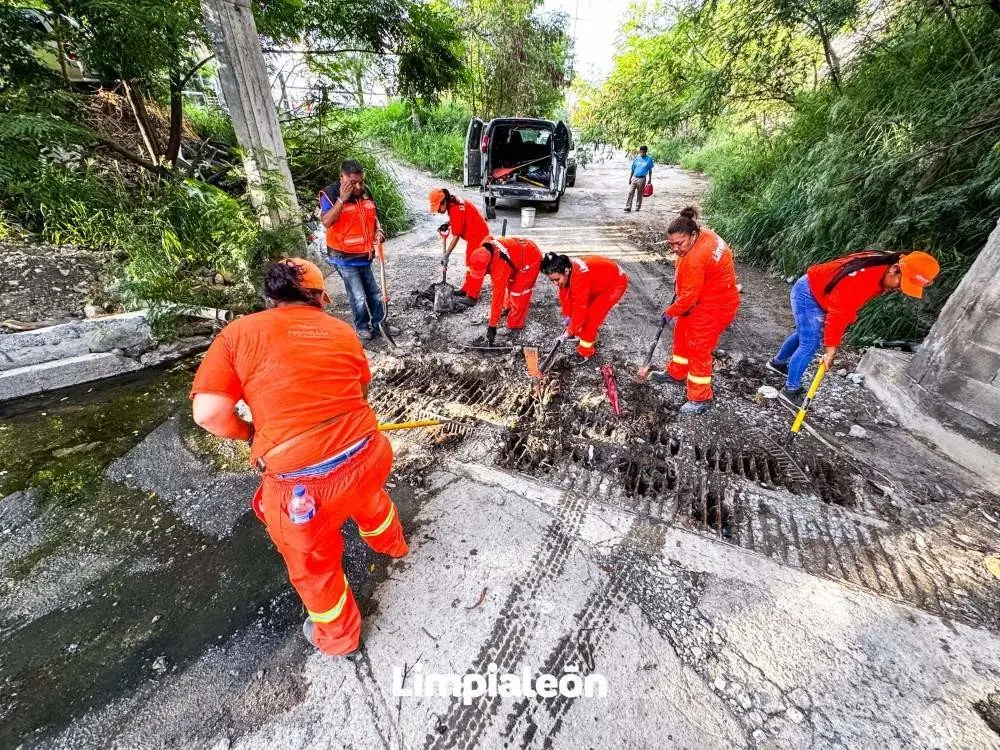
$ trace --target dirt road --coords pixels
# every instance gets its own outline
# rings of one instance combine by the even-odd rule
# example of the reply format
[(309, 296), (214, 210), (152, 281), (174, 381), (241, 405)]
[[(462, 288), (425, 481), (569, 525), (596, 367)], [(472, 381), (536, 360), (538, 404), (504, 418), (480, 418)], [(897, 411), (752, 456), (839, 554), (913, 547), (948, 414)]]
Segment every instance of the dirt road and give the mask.
[[(716, 358), (718, 405), (701, 420), (677, 416), (681, 393), (631, 382), (671, 288), (672, 271), (657, 242), (656, 227), (703, 192), (703, 181), (678, 170), (657, 169), (656, 194), (639, 213), (623, 214), (627, 163), (621, 159), (582, 170), (557, 214), (539, 213), (537, 227), (524, 231), (546, 250), (608, 254), (626, 266), (632, 285), (598, 340), (601, 361), (614, 364), (625, 413), (611, 414), (597, 367), (563, 368), (542, 393), (531, 387), (519, 352), (489, 357), (460, 347), (485, 332), (485, 304), (459, 315), (438, 316), (416, 295), (439, 278), (439, 218), (420, 213), (413, 231), (388, 243), (391, 319), (401, 330), (398, 349), (374, 345), (372, 403), (383, 422), (441, 415), (457, 420), (457, 427), (393, 435), (396, 462), (391, 489), (412, 544), (410, 556), (389, 566), (366, 555), (353, 530), (348, 530), (348, 574), (366, 613), (363, 651), (356, 659), (338, 661), (311, 652), (301, 639), (296, 602), (284, 595), (261, 605), (258, 616), (209, 642), (187, 629), (186, 658), (129, 678), (126, 687), (25, 739), (48, 747), (383, 747), (390, 748), (777, 747), (990, 748), (1000, 744), (991, 696), (1000, 686), (1000, 584), (984, 563), (1000, 547), (997, 501), (959, 467), (946, 462), (896, 428), (860, 386), (834, 372), (817, 403), (813, 421), (826, 443), (804, 436), (784, 448), (789, 414), (755, 395), (766, 379), (762, 364), (788, 326), (787, 284), (743, 267), (744, 308)], [(604, 698), (440, 695), (421, 691), (430, 675), (517, 675), (601, 676), (609, 688)], [(167, 446), (186, 476), (213, 471), (166, 427), (154, 430), (111, 469), (155, 496)], [(219, 539), (241, 539), (249, 520), (223, 474), (190, 487), (165, 522), (187, 528), (199, 521), (190, 510), (223, 498), (239, 523)], [(215, 589), (228, 595), (248, 577), (231, 548), (267, 557), (265, 547), (227, 543), (212, 563), (204, 594), (175, 603), (177, 621), (186, 606), (212, 612)], [(522, 343), (546, 344), (560, 332), (555, 290), (541, 278)], [(433, 179), (399, 166), (399, 183), (421, 213)], [(172, 591), (191, 570), (164, 562), (156, 587)], [(493, 229), (519, 235), (517, 208), (501, 205)], [(163, 643), (140, 641), (149, 619), (126, 634), (148, 654)], [(329, 282), (337, 315), (347, 313), (340, 280)], [(17, 672), (14, 685), (51, 672)], [(867, 438), (847, 438), (851, 425), (865, 426)], [(272, 575), (262, 590), (282, 584)]]

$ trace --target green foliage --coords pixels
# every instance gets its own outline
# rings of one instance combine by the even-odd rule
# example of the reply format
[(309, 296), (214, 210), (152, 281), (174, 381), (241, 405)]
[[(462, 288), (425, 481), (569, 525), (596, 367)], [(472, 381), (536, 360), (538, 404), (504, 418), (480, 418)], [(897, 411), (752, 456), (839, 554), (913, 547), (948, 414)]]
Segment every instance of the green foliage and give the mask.
[(408, 229), (409, 220), (405, 202), (392, 178), (360, 140), (356, 118), (353, 114), (334, 109), (330, 109), (315, 116), (294, 121), (287, 125), (284, 134), (291, 172), (297, 188), (300, 204), (310, 208), (316, 206), (318, 190), (339, 179), (339, 167), (345, 159), (356, 159), (365, 167), (367, 184), (378, 206), (383, 227), (390, 236)]
[(205, 107), (188, 104), (185, 109), (185, 115), (186, 119), (199, 138), (227, 145), (231, 148), (236, 148), (238, 144), (232, 122), (229, 117), (223, 110), (213, 107)]
[(702, 151), (685, 159), (685, 166), (704, 169), (713, 179), (706, 205), (713, 227), (738, 247), (743, 257), (789, 274), (799, 273), (810, 264), (867, 247), (929, 250), (940, 260), (943, 272), (920, 307), (895, 296), (869, 306), (851, 332), (856, 342), (911, 336), (926, 329), (977, 254), (1000, 215), (1000, 15), (983, 7), (962, 9), (956, 17), (976, 54), (980, 68), (948, 19), (938, 10), (909, 6), (899, 11), (879, 44), (865, 47), (844, 76), (839, 90), (829, 85), (798, 99), (789, 125), (771, 136), (751, 127), (712, 137)]
[(444, 103), (418, 110), (419, 129), (414, 129), (411, 104), (397, 101), (381, 108), (370, 108), (359, 113), (358, 120), (361, 131), (364, 135), (384, 144), (405, 160), (438, 176), (457, 180), (461, 179), (464, 154), (464, 138), (471, 114), (464, 108), (454, 103)]
[(565, 13), (540, 13), (541, 0), (460, 0), (457, 7), (466, 36), (465, 55), (466, 79), (458, 91), (474, 113), (486, 119), (502, 115), (550, 117), (560, 102), (571, 75), (569, 67), (572, 43), (568, 33), (569, 19)]

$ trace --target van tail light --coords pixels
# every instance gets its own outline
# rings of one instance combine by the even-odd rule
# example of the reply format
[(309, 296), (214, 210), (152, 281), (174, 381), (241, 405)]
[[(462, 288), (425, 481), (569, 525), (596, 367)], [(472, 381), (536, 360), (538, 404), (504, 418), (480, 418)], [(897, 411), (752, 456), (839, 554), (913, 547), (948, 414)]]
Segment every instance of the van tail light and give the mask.
[(66, 58), (69, 60), (73, 61), (77, 61), (79, 60), (79, 56), (75, 53), (70, 51), (66, 51)]
[(486, 153), (488, 152), (489, 144), (489, 134), (484, 134), (481, 140), (481, 144), (480, 148), (481, 152)]

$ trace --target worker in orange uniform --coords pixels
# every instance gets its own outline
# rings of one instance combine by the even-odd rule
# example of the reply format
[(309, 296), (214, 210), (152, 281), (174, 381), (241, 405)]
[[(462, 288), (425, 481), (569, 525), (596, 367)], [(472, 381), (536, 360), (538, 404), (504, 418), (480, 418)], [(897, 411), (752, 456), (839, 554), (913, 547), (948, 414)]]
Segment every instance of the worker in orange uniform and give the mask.
[[(442, 266), (447, 267), (451, 255), (461, 238), (466, 242), (466, 264), (468, 268), (473, 250), (482, 246), (483, 241), (490, 236), (489, 227), (475, 206), (451, 194), (447, 189), (435, 188), (429, 192), (430, 209), (432, 213), (448, 214), (451, 239), (446, 245), (441, 262)], [(462, 289), (455, 293), (455, 306), (463, 310), (474, 305), (476, 300), (468, 296)]]
[(469, 298), (478, 299), (485, 276), (489, 274), (492, 285), (492, 296), (486, 336), (488, 345), (494, 346), (498, 322), (506, 309), (506, 327), (510, 330), (524, 329), (534, 287), (541, 267), (541, 252), (534, 242), (525, 238), (502, 237), (498, 239), (488, 239), (470, 255), (468, 270), (462, 290)]
[[(330, 655), (347, 655), (359, 647), (362, 619), (342, 567), (343, 539), (339, 529), (350, 517), (356, 521), (362, 537), (374, 551), (399, 558), (409, 552), (395, 507), (383, 487), (393, 465), (390, 442), (378, 431), (376, 418), (366, 399), (370, 371), (361, 343), (349, 325), (321, 311), (327, 298), (320, 268), (302, 259), (287, 259), (274, 264), (265, 275), (264, 291), (274, 308), (241, 318), (227, 326), (211, 345), (196, 374), (192, 390), (194, 420), (216, 436), (251, 441), (251, 460), (264, 476), (252, 504), (286, 563), (289, 578), (309, 613), (302, 630), (313, 646)], [(243, 421), (233, 410), (240, 398), (249, 406), (254, 422)]]
[(868, 302), (882, 294), (897, 291), (917, 299), (922, 297), (924, 288), (933, 282), (940, 270), (937, 260), (926, 252), (916, 251), (907, 253), (870, 251), (857, 253), (810, 267), (792, 287), (790, 301), (797, 328), (787, 338), (777, 354), (766, 364), (768, 369), (785, 377), (785, 385), (779, 397), (797, 408), (805, 398), (802, 379), (807, 367), (821, 346), (827, 347), (821, 361), (830, 369), (847, 328), (855, 321), (860, 311)]
[(725, 241), (707, 227), (700, 227), (697, 222), (697, 210), (688, 206), (667, 227), (667, 237), (671, 250), (678, 255), (675, 277), (675, 299), (662, 315), (665, 322), (675, 322), (672, 357), (664, 372), (653, 373), (651, 379), (658, 383), (686, 384), (687, 401), (679, 408), (682, 414), (701, 414), (710, 409), (714, 395), (712, 387), (713, 351), (722, 333), (735, 319), (740, 303), (740, 299), (732, 253)]
[(628, 285), (628, 277), (618, 264), (611, 260), (600, 256), (591, 256), (571, 259), (566, 255), (547, 253), (542, 260), (541, 270), (557, 285), (565, 330), (561, 338), (567, 340), (575, 337), (579, 339), (576, 353), (568, 359), (571, 366), (577, 366), (588, 361), (594, 356), (597, 334), (607, 315), (624, 294)]

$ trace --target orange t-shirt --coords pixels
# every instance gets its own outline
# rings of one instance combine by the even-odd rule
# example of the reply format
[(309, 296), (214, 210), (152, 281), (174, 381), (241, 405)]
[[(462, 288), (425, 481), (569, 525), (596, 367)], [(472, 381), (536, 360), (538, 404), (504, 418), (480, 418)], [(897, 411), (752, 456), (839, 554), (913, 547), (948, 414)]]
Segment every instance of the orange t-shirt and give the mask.
[(320, 462), (377, 430), (377, 419), (362, 393), (371, 378), (365, 353), (352, 327), (314, 307), (303, 305), (287, 305), (247, 316), (228, 325), (213, 342), (195, 376), (191, 394), (215, 393), (245, 400), (253, 415), (255, 430), (251, 460), (255, 460), (275, 446), (341, 414), (340, 418), (269, 460), (267, 473), (284, 473)]

